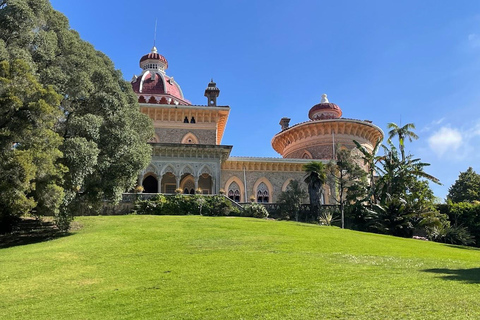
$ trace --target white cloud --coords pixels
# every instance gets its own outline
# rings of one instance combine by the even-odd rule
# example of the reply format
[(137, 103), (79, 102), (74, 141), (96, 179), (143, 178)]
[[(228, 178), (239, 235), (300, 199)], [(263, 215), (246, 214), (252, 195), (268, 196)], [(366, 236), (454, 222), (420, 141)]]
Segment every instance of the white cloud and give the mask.
[(451, 152), (455, 152), (462, 146), (463, 142), (463, 138), (461, 133), (459, 130), (448, 127), (441, 127), (438, 131), (434, 132), (432, 136), (428, 140), (429, 145), (433, 152), (437, 154), (440, 157), (444, 155), (447, 151)]

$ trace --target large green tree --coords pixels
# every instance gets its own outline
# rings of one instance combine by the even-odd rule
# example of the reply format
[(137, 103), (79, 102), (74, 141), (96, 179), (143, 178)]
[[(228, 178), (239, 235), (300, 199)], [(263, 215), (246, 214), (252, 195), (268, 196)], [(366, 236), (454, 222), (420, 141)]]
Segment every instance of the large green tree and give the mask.
[(63, 188), (61, 187), (62, 175), (67, 169), (57, 162), (62, 155), (59, 149), (63, 139), (53, 128), (61, 115), (58, 106), (61, 97), (50, 87), (45, 87), (38, 83), (25, 61), (16, 59), (11, 62), (4, 60), (0, 62), (0, 223), (7, 232), (10, 227), (12, 218), (35, 209), (37, 215), (48, 213), (57, 214), (63, 197)]
[(448, 193), (447, 198), (454, 203), (463, 202), (467, 202), (480, 201), (480, 175), (475, 172), (471, 166), (465, 172), (461, 172), (458, 178), (450, 188)]
[(122, 193), (134, 185), (139, 171), (149, 163), (151, 151), (146, 142), (153, 133), (152, 125), (148, 117), (140, 113), (138, 103), (129, 83), (124, 81), (121, 74), (104, 54), (94, 49), (92, 45), (80, 39), (78, 33), (71, 29), (65, 16), (53, 9), (47, 0), (0, 0), (0, 60), (12, 61), (21, 59), (30, 66), (33, 74), (43, 86), (51, 86), (56, 93), (60, 94), (61, 100), (55, 105), (60, 114), (52, 127), (63, 139), (59, 147), (63, 155), (57, 162), (68, 168), (61, 182), (64, 192), (61, 209), (57, 217), (67, 225), (70, 213), (77, 207), (76, 202), (80, 201), (98, 205), (103, 200), (119, 201)]

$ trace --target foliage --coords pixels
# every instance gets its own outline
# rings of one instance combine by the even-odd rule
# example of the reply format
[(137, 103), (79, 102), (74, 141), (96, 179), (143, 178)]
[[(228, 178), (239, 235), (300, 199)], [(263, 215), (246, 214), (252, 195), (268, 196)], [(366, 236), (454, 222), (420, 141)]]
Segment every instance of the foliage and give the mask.
[[(357, 142), (354, 142), (361, 154), (364, 164), (368, 167), (370, 181), (364, 203), (354, 203), (347, 211), (347, 215), (352, 222), (352, 228), (365, 231), (372, 231), (406, 237), (419, 234), (423, 236), (429, 234), (432, 230), (441, 228), (447, 220), (446, 216), (439, 213), (435, 205), (435, 198), (428, 182), (439, 183), (437, 179), (424, 171), (429, 164), (404, 153), (405, 139), (412, 141), (419, 138), (412, 130), (416, 127), (411, 123), (399, 128), (394, 122), (389, 124), (390, 131), (387, 146), (382, 145), (385, 153), (381, 156), (375, 156), (380, 142), (378, 141), (371, 153)], [(398, 135), (400, 154), (390, 140)]]
[(306, 218), (306, 220), (312, 219), (316, 221), (318, 218), (320, 208), (323, 194), (323, 186), (325, 183), (327, 178), (326, 173), (326, 168), (322, 162), (313, 161), (309, 163), (304, 165), (303, 169), (306, 173), (304, 180), (308, 186), (308, 191), (310, 202), (310, 206), (311, 216)]
[(135, 202), (135, 213), (143, 215), (193, 215), (218, 216), (239, 215), (239, 212), (225, 196), (221, 196), (185, 195), (177, 194), (174, 196), (164, 196), (163, 194), (159, 194), (148, 200), (140, 200)]
[[(78, 33), (71, 29), (65, 16), (53, 9), (47, 0), (2, 0), (0, 5), (0, 59), (2, 66), (1, 119), (9, 119), (9, 123), (0, 124), (6, 142), (13, 139), (20, 147), (0, 157), (1, 165), (15, 174), (16, 201), (4, 205), (17, 214), (35, 210), (36, 214), (52, 214), (62, 221), (62, 226), (68, 225), (75, 200), (79, 198), (94, 205), (106, 200), (119, 201), (122, 193), (135, 185), (138, 172), (149, 163), (151, 152), (150, 147), (145, 143), (153, 133), (152, 125), (148, 117), (140, 113), (138, 103), (129, 83), (123, 80), (121, 74), (104, 54), (95, 50), (92, 45), (80, 39)], [(13, 137), (6, 125), (21, 129)], [(13, 145), (3, 144), (1, 150), (6, 150)], [(26, 150), (35, 150), (34, 155)]]
[(262, 218), (267, 218), (269, 214), (266, 208), (262, 205), (258, 203), (250, 203), (252, 204), (247, 204), (244, 209), (243, 216), (247, 217)]
[(58, 214), (63, 195), (63, 189), (60, 185), (65, 168), (56, 161), (62, 156), (59, 147), (63, 138), (54, 131), (54, 126), (60, 115), (57, 106), (61, 97), (55, 93), (51, 87), (42, 86), (33, 76), (29, 67), (25, 61), (16, 59), (11, 62), (5, 61), (0, 61), (0, 211), (0, 221), (7, 227), (13, 216), (17, 216), (30, 212), (35, 208), (37, 215), (48, 214)]
[(393, 137), (398, 136), (400, 151), (401, 151), (402, 161), (406, 160), (405, 159), (405, 150), (404, 152), (405, 144), (405, 138), (406, 138), (411, 142), (412, 142), (414, 138), (416, 141), (419, 137), (410, 129), (415, 129), (415, 125), (412, 123), (408, 123), (401, 127), (394, 123), (388, 123), (388, 127), (390, 130), (388, 139), (390, 142)]
[(383, 146), (385, 153), (378, 163), (377, 170), (380, 174), (374, 190), (376, 194), (377, 203), (374, 204), (371, 209), (378, 217), (377, 224), (373, 227), (380, 232), (395, 235), (407, 237), (411, 236), (416, 230), (425, 230), (441, 223), (442, 218), (435, 208), (435, 198), (429, 186), (428, 181), (439, 183), (436, 178), (426, 173), (423, 169), (430, 165), (422, 162), (410, 154), (403, 159), (399, 156), (397, 149), (389, 142), (389, 147)]
[(448, 217), (450, 224), (453, 228), (464, 228), (466, 232), (471, 235), (474, 240), (473, 244), (478, 247), (480, 247), (480, 203), (476, 203), (464, 202), (456, 203), (448, 202), (445, 213)]
[(465, 172), (461, 172), (458, 178), (450, 188), (447, 197), (447, 199), (453, 202), (453, 203), (479, 201), (480, 199), (480, 175), (475, 172), (471, 166)]
[(341, 227), (345, 228), (345, 207), (356, 202), (365, 199), (367, 192), (367, 188), (366, 171), (357, 163), (358, 158), (352, 155), (350, 151), (345, 149), (337, 148), (336, 156), (336, 160), (329, 163), (326, 168), (328, 173), (327, 178), (332, 181), (332, 184), (336, 186), (337, 191), (334, 200), (340, 207), (341, 223)]
[(292, 180), (288, 185), (285, 191), (280, 194), (278, 198), (278, 202), (282, 205), (280, 209), (282, 213), (282, 217), (287, 220), (293, 218), (297, 221), (299, 220), (299, 214), (303, 200), (307, 197), (307, 193), (301, 186), (299, 180)]
[(368, 171), (369, 191), (367, 198), (370, 204), (376, 202), (375, 184), (376, 176), (375, 177), (376, 171), (376, 165), (381, 158), (381, 156), (377, 156), (378, 151), (381, 145), (382, 140), (379, 138), (371, 152), (369, 151), (363, 146), (358, 142), (354, 139), (353, 141), (357, 148), (360, 152), (362, 156), (364, 166), (366, 167)]
[(332, 226), (338, 219), (335, 218), (336, 212), (334, 207), (323, 207), (320, 212), (320, 214), (318, 220), (320, 224), (328, 226)]
[(437, 227), (437, 226), (431, 229), (428, 235), (429, 239), (438, 242), (467, 246), (475, 243), (475, 239), (468, 231), (467, 227), (456, 226), (452, 226), (448, 223), (445, 224)]

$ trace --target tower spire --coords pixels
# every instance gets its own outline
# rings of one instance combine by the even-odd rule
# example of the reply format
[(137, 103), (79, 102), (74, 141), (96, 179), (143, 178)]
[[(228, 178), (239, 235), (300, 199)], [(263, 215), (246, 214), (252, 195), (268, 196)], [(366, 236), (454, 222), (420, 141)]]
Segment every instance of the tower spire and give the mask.
[(154, 47), (156, 44), (156, 40), (157, 26), (157, 20), (158, 20), (156, 17), (155, 21), (154, 36)]

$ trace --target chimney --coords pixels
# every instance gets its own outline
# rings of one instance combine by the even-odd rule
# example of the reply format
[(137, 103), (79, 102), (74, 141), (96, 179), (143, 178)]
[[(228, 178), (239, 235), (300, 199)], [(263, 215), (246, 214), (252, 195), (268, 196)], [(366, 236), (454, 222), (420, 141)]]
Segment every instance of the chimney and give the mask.
[(281, 119), (279, 124), (281, 125), (281, 129), (282, 131), (288, 128), (289, 127), (289, 123), (291, 119), (285, 117)]

